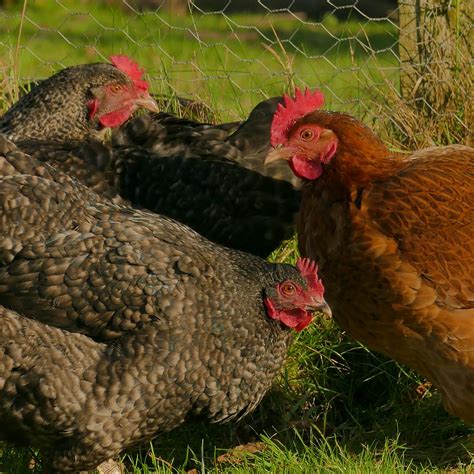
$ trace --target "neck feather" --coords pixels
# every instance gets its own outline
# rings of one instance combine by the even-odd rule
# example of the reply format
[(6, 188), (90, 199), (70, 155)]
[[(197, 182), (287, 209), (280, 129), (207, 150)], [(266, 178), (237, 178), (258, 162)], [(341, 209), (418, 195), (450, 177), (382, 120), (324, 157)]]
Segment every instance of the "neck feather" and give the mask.
[(332, 112), (318, 112), (316, 117), (310, 117), (308, 121), (317, 120), (318, 124), (333, 131), (338, 139), (338, 147), (336, 153), (324, 170), (322, 178), (334, 183), (342, 184), (345, 188), (361, 187), (372, 181), (382, 178), (391, 174), (404, 166), (403, 160), (397, 155), (392, 153), (382, 141), (365, 125), (349, 115)]

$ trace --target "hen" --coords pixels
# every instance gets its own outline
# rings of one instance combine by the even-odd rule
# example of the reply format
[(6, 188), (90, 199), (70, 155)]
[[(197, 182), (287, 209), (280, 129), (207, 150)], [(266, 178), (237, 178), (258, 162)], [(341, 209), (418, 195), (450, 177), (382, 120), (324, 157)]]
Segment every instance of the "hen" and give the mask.
[[(58, 327), (87, 334), (99, 340), (114, 339), (151, 321), (158, 307), (172, 315), (183, 314), (205, 317), (207, 311), (222, 310), (228, 306), (242, 310), (248, 304), (255, 307), (251, 299), (239, 302), (242, 293), (253, 291), (243, 277), (274, 268), (260, 258), (214, 244), (185, 226), (158, 215), (111, 203), (80, 183), (48, 165), (40, 163), (16, 149), (14, 145), (4, 142), (0, 149), (3, 153), (0, 162), (0, 217), (1, 229), (0, 304)], [(210, 293), (221, 301), (217, 306), (210, 301)]]
[[(102, 165), (106, 174), (113, 176), (115, 189), (134, 206), (143, 207), (185, 223), (209, 239), (221, 244), (265, 257), (278, 246), (281, 241), (291, 237), (294, 232), (294, 219), (300, 203), (300, 192), (280, 167), (264, 166), (263, 161), (270, 147), (269, 134), (272, 113), (267, 113), (266, 123), (252, 112), (249, 117), (231, 136), (219, 126), (201, 125), (183, 126), (181, 120), (163, 114), (137, 117), (115, 133), (116, 140), (121, 133), (120, 143), (127, 143), (124, 138), (126, 132), (129, 138), (135, 129), (146, 129), (149, 138), (145, 142), (135, 139), (127, 142), (138, 143), (152, 152), (145, 154), (141, 148), (115, 148), (107, 166)], [(261, 103), (255, 110), (263, 108), (275, 110), (276, 100)]]
[(474, 422), (474, 149), (464, 146), (449, 146), (419, 150), (408, 156), (394, 155), (371, 130), (352, 117), (341, 113), (314, 111), (314, 102), (321, 106), (322, 94), (297, 91), (295, 100), (288, 97), (275, 115), (272, 127), (272, 143), (275, 147), (266, 160), (286, 159), (297, 176), (303, 179), (302, 200), (297, 226), (301, 253), (318, 261), (335, 319), (348, 333), (368, 346), (412, 367), (429, 379), (440, 389), (447, 410), (468, 422)]
[(135, 117), (122, 126), (114, 130), (112, 136), (112, 142), (117, 146), (140, 146), (152, 151), (161, 157), (168, 157), (179, 156), (186, 158), (198, 155), (210, 155), (223, 158), (237, 163), (243, 167), (273, 178), (291, 183), (296, 189), (301, 181), (282, 163), (277, 162), (268, 164), (264, 162), (266, 156), (270, 149), (270, 129), (273, 117), (277, 107), (282, 101), (282, 97), (273, 97), (259, 103), (251, 112), (246, 120), (242, 122), (233, 122), (214, 125), (177, 117), (163, 112)]
[(153, 111), (158, 111), (157, 104), (148, 91), (148, 83), (142, 79), (143, 72), (136, 63), (126, 56), (117, 55), (110, 57), (112, 64), (105, 63), (85, 64), (66, 68), (49, 78), (40, 82), (27, 94), (20, 98), (0, 119), (0, 132), (6, 135), (10, 140), (17, 141), (29, 139), (36, 140), (55, 140), (60, 141), (81, 140), (100, 135), (105, 128), (117, 127), (126, 121), (136, 109), (143, 108)]
[(296, 268), (282, 264), (271, 264), (260, 258), (213, 244), (186, 227), (158, 215), (121, 206), (103, 200), (91, 190), (47, 164), (41, 164), (4, 140), (0, 141), (0, 210), (1, 233), (0, 302), (5, 306), (0, 311), (0, 438), (44, 448), (51, 472), (71, 472), (91, 468), (128, 447), (144, 441), (181, 423), (188, 413), (207, 413), (211, 421), (223, 421), (248, 413), (258, 404), (285, 360), (292, 330), (301, 331), (312, 321), (311, 310), (330, 311), (323, 298), (324, 289), (317, 276), (317, 267), (308, 260), (300, 260)]

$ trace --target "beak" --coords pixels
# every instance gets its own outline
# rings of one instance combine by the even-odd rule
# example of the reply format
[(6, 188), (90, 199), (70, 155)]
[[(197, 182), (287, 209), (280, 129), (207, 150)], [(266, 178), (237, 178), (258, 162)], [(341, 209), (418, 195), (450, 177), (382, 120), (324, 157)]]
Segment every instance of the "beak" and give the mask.
[(264, 161), (264, 165), (280, 160), (284, 160), (288, 161), (295, 153), (293, 149), (286, 147), (281, 146), (283, 145), (277, 145), (266, 157)]
[(147, 93), (147, 94), (137, 99), (136, 99), (134, 103), (136, 108), (143, 108), (153, 112), (159, 112), (160, 110), (158, 105), (156, 101)]
[(315, 301), (315, 303), (311, 305), (310, 310), (319, 312), (326, 316), (327, 320), (328, 319), (332, 318), (332, 311), (330, 307), (327, 302), (323, 299), (322, 301), (318, 300), (319, 301)]

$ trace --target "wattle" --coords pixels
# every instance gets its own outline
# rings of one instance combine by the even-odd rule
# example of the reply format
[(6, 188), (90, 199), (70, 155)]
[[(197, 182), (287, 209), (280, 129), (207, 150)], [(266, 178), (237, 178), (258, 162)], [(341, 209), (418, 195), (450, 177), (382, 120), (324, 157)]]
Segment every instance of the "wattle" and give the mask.
[(293, 309), (291, 310), (282, 310), (278, 312), (278, 318), (282, 324), (293, 329), (298, 332), (302, 331), (302, 330), (308, 326), (312, 319), (311, 313), (302, 309)]
[(99, 123), (105, 127), (113, 128), (117, 127), (124, 123), (130, 116), (130, 112), (129, 108), (123, 108), (121, 109), (115, 110), (99, 117)]
[(289, 161), (290, 166), (296, 176), (300, 178), (310, 180), (314, 180), (320, 177), (323, 171), (322, 164), (318, 161), (307, 160), (306, 158), (299, 155), (294, 155)]

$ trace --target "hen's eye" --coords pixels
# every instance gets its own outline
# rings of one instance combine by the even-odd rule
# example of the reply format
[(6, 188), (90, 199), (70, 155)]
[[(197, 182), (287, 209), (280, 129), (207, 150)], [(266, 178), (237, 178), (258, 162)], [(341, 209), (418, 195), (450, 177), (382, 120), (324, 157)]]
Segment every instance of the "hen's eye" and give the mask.
[(314, 132), (312, 130), (308, 129), (305, 129), (300, 132), (300, 138), (306, 141), (312, 140), (314, 136)]
[(122, 87), (121, 85), (116, 84), (112, 84), (109, 89), (110, 89), (111, 92), (115, 94), (121, 92), (123, 88)]
[(285, 282), (287, 283), (283, 283), (281, 287), (282, 294), (285, 296), (290, 296), (294, 294), (296, 290), (296, 288), (294, 284), (289, 282)]

